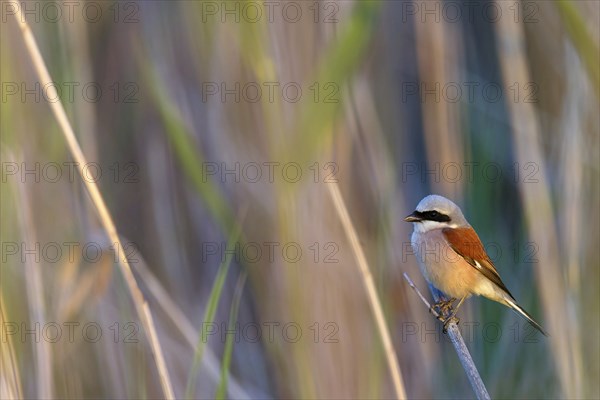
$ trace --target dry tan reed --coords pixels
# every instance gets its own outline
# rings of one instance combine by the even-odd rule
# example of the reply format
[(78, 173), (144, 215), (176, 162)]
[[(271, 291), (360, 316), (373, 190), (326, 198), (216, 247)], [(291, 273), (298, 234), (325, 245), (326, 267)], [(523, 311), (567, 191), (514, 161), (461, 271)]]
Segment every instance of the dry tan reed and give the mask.
[(402, 377), (395, 350), (393, 346), (382, 308), (366, 258), (359, 241), (358, 236), (354, 228), (337, 183), (327, 183), (328, 189), (338, 215), (342, 224), (348, 240), (352, 248), (365, 288), (371, 309), (374, 315), (379, 335), (383, 345), (390, 374), (392, 378), (395, 394), (398, 399), (406, 399), (406, 394)]
[[(14, 349), (13, 340), (9, 334), (0, 343), (0, 398), (5, 399), (23, 399), (23, 391), (21, 385), (21, 380)], [(0, 293), (0, 326), (5, 327), (7, 322), (10, 321), (6, 316), (4, 301), (1, 291)]]
[[(169, 374), (158, 338), (150, 310), (138, 286), (132, 271), (124, 249), (109, 211), (96, 183), (88, 179), (83, 179), (94, 206), (98, 213), (99, 219), (111, 242), (115, 243), (116, 251), (119, 256), (119, 264), (135, 306), (138, 315), (148, 337), (157, 367), (164, 396), (169, 399), (174, 399), (174, 395)], [(18, 8), (17, 14), (15, 15), (22, 33), (24, 41), (40, 80), (41, 85), (48, 88), (49, 98), (59, 99), (58, 94), (47, 69), (36, 42), (23, 14), (22, 8)], [(86, 158), (83, 153), (61, 102), (57, 101), (49, 104), (60, 127), (81, 175), (87, 163)]]
[[(25, 274), (27, 285), (27, 294), (28, 304), (33, 324), (37, 323), (44, 324), (47, 320), (46, 305), (44, 299), (44, 288), (41, 268), (30, 259), (26, 259), (24, 265)], [(54, 391), (52, 375), (52, 353), (49, 341), (42, 340), (34, 344), (34, 352), (36, 359), (36, 373), (38, 394), (39, 398), (52, 398), (54, 395)], [(27, 193), (25, 183), (19, 183), (17, 195), (20, 206), (19, 217), (23, 239), (27, 243), (32, 244), (36, 243), (35, 229), (32, 215), (31, 200)]]

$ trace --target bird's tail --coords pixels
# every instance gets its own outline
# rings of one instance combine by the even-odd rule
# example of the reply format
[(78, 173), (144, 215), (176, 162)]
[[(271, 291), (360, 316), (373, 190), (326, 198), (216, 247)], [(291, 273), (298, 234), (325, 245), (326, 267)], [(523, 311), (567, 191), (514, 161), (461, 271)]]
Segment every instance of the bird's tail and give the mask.
[(549, 336), (543, 329), (526, 311), (516, 304), (515, 300), (506, 296), (504, 298), (506, 305), (513, 309), (517, 313), (524, 317), (528, 322), (545, 336)]

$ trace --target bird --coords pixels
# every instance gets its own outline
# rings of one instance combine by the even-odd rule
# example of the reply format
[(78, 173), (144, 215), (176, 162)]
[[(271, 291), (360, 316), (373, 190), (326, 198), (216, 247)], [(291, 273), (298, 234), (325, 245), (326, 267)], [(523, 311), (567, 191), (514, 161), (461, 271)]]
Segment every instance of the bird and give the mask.
[[(519, 305), (502, 280), (492, 261), (486, 252), (479, 237), (456, 204), (443, 196), (433, 194), (425, 197), (418, 203), (416, 210), (406, 217), (404, 221), (413, 223), (413, 232), (411, 238), (411, 245), (421, 271), (427, 282), (448, 296), (450, 300), (442, 300), (434, 304), (430, 310), (438, 310), (439, 319), (444, 322), (444, 333), (448, 324), (454, 319), (459, 308), (465, 300), (474, 295), (482, 296), (507, 306), (526, 319), (530, 324), (544, 335), (549, 336), (539, 324)], [(455, 307), (451, 307), (458, 298), (460, 303)], [(442, 314), (448, 314), (450, 308), (452, 311), (446, 319)]]

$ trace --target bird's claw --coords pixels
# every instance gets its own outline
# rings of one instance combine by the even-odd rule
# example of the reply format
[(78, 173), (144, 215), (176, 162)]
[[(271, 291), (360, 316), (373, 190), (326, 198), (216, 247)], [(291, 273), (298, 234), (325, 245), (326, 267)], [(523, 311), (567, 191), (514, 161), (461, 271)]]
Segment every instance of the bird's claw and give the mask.
[(456, 300), (456, 298), (452, 298), (448, 300), (441, 300), (431, 305), (429, 310), (433, 315), (437, 314), (437, 318), (441, 321), (445, 321), (444, 315), (448, 315), (453, 304)]
[(459, 319), (455, 316), (456, 310), (452, 311), (452, 307), (457, 298), (452, 298), (448, 300), (441, 300), (431, 305), (429, 310), (432, 314), (436, 315), (436, 318), (443, 323), (443, 333), (447, 335), (447, 329), (449, 324), (453, 322), (457, 324), (459, 323)]

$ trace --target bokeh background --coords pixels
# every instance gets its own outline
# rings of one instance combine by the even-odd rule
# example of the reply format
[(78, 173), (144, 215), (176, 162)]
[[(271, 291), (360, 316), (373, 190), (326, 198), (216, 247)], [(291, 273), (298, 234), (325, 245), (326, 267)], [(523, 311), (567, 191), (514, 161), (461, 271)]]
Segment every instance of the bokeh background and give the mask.
[(460, 328), (492, 398), (599, 398), (599, 186), (600, 7), (597, 1), (503, 1), (478, 3), (458, 1), (306, 1), (264, 3), (235, 1), (39, 2), (2, 3), (1, 50), (1, 308), (1, 398), (163, 398), (157, 366), (114, 253), (115, 247), (103, 230), (48, 101), (18, 26), (18, 7), (22, 8), (78, 139), (123, 240), (137, 282), (152, 313), (176, 398), (394, 398), (396, 393), (356, 255), (327, 185), (339, 187), (375, 284), (395, 350), (406, 395), (410, 398), (461, 398), (474, 396), (453, 349), (432, 316), (402, 278), (405, 271), (425, 294), (429, 294), (409, 246), (411, 225), (401, 221), (427, 193), (441, 193), (457, 202), (480, 235), (511, 293), (551, 334), (542, 338), (507, 308), (484, 299), (472, 299), (460, 310)]

